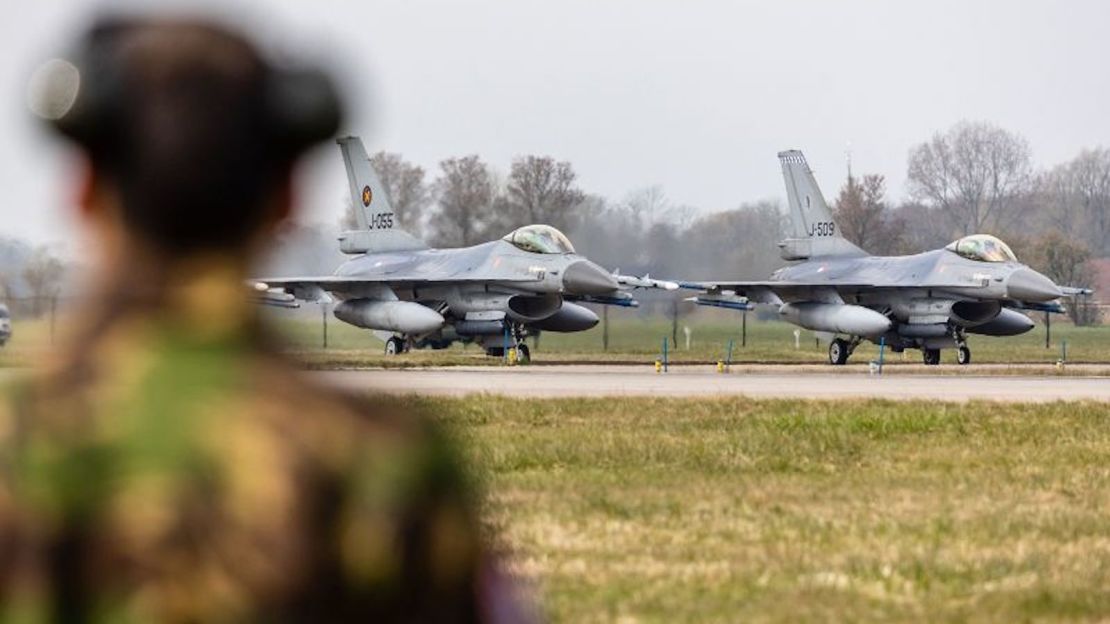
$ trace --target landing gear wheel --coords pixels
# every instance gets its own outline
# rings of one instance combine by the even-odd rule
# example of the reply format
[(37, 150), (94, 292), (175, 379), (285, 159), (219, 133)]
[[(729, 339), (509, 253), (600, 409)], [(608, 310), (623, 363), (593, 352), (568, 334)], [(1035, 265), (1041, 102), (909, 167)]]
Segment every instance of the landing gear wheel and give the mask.
[(940, 349), (922, 349), (923, 361), (925, 365), (939, 365), (940, 361)]
[(400, 337), (390, 337), (385, 344), (385, 354), (389, 356), (397, 355), (405, 351), (405, 343)]
[(959, 346), (957, 353), (957, 360), (958, 364), (962, 365), (966, 365), (971, 363), (971, 354), (970, 349), (966, 346)]
[(528, 346), (524, 344), (517, 345), (517, 362), (520, 364), (526, 364), (530, 363), (530, 352)]
[(829, 362), (833, 365), (844, 365), (847, 361), (850, 354), (850, 347), (848, 342), (842, 339), (837, 338), (830, 342), (829, 349)]

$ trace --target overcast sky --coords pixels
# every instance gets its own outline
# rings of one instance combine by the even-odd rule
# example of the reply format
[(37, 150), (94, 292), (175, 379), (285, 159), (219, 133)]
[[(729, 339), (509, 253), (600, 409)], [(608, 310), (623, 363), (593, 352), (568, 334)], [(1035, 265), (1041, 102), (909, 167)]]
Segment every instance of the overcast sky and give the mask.
[[(478, 153), (503, 173), (517, 154), (546, 154), (573, 162), (583, 189), (618, 200), (634, 189), (659, 184), (673, 202), (708, 212), (734, 207), (743, 201), (783, 196), (776, 152), (792, 147), (804, 150), (827, 196), (833, 196), (845, 176), (845, 153), (850, 143), (854, 171), (885, 174), (892, 197), (904, 197), (906, 157), (911, 146), (963, 119), (987, 120), (1028, 137), (1038, 166), (1072, 158), (1083, 147), (1110, 144), (1109, 2), (829, 1), (726, 2), (691, 0), (315, 1), (279, 0), (265, 3), (238, 2), (235, 19), (284, 50), (325, 59), (336, 68), (353, 108), (344, 132), (364, 135), (368, 148), (399, 151), (434, 175), (442, 157)], [(0, 59), (0, 145), (0, 233), (56, 242), (72, 236), (67, 204), (72, 194), (67, 155), (32, 123), (25, 105), (26, 79), (36, 63), (56, 52), (101, 2), (23, 2), (0, 23), (5, 52)], [(305, 164), (301, 197), (307, 221), (333, 221), (341, 211), (345, 188), (339, 151), (329, 144)]]

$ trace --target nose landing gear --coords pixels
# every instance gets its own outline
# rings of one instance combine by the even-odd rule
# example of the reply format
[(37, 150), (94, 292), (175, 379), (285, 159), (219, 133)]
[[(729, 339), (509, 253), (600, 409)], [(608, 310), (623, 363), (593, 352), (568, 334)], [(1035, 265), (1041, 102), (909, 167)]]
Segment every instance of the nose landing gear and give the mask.
[(850, 341), (839, 338), (832, 340), (829, 345), (829, 353), (828, 355), (830, 364), (835, 365), (844, 365), (854, 350), (861, 342), (861, 338), (857, 337), (852, 337)]

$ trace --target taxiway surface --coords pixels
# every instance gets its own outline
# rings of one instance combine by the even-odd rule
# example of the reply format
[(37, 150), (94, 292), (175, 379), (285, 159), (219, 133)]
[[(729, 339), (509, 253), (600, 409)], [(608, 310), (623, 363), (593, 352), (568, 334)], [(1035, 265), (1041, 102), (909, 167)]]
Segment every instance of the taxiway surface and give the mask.
[(455, 367), (412, 369), (318, 371), (310, 373), (327, 383), (358, 391), (453, 396), (483, 393), (533, 397), (641, 396), (682, 397), (744, 395), (753, 397), (823, 399), (859, 398), (912, 399), (956, 401), (981, 400), (1031, 402), (1066, 400), (1088, 400), (1110, 402), (1110, 377), (948, 374), (893, 374), (881, 375), (782, 371), (717, 373), (712, 367), (673, 367), (668, 373), (655, 373), (650, 367), (569, 365), (534, 367)]

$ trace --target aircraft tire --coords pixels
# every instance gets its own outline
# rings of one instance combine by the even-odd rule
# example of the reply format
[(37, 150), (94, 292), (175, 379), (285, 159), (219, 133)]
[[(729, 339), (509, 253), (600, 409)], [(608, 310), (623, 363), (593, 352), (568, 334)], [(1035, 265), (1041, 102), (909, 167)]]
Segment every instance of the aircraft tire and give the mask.
[(403, 340), (397, 337), (391, 337), (386, 341), (385, 348), (385, 354), (389, 356), (397, 355), (404, 352), (405, 348), (405, 345)]
[(517, 362), (521, 364), (526, 364), (530, 363), (530, 351), (528, 345), (522, 344), (517, 347)]
[(849, 343), (841, 338), (837, 338), (829, 343), (829, 362), (833, 365), (843, 365), (847, 362), (849, 355)]
[(922, 349), (923, 361), (925, 365), (940, 365), (940, 349)]
[(971, 363), (971, 354), (970, 349), (966, 346), (959, 346), (957, 353), (957, 360), (958, 364), (963, 365), (967, 365)]

